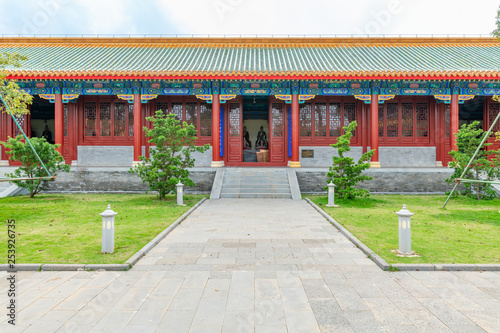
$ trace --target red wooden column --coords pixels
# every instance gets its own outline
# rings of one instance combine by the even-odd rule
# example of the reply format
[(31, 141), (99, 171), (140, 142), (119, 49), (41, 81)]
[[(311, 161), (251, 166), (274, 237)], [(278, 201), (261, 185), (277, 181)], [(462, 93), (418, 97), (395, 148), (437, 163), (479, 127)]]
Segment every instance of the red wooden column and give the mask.
[(64, 151), (64, 111), (62, 97), (62, 93), (56, 93), (55, 96), (55, 144), (60, 144), (60, 147), (57, 149), (62, 155)]
[(139, 158), (142, 154), (142, 115), (141, 94), (134, 94), (134, 149), (133, 158), (134, 156), (133, 165), (135, 165), (140, 162), (140, 158)]
[(370, 115), (370, 133), (371, 139), (370, 148), (375, 150), (374, 155), (373, 153), (371, 160), (371, 164), (370, 162), (372, 168), (380, 168), (379, 155), (379, 148), (378, 125), (378, 107), (379, 109), (378, 100), (378, 94), (371, 94)]
[(456, 141), (456, 134), (458, 133), (459, 129), (459, 95), (457, 94), (452, 94), (451, 96), (450, 115), (450, 124), (451, 146), (451, 150), (458, 150), (458, 149)]
[(220, 167), (225, 166), (223, 162), (220, 158), (220, 148), (221, 150), (220, 143), (220, 99), (219, 94), (213, 94), (212, 99), (212, 158), (211, 167)]
[(302, 167), (299, 160), (299, 133), (300, 129), (299, 108), (299, 103), (298, 94), (292, 94), (291, 116), (292, 130), (292, 152), (291, 161), (289, 166), (296, 168)]

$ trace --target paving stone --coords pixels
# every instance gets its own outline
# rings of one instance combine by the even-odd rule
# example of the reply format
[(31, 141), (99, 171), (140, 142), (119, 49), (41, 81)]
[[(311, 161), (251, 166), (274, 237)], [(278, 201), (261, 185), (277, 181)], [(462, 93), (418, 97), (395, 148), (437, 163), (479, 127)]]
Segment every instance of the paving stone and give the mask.
[[(20, 319), (26, 319), (29, 324), (19, 322), (18, 330), (72, 332), (111, 331), (140, 332), (319, 332), (495, 332), (500, 326), (500, 271), (412, 271), (384, 272), (304, 201), (284, 200), (231, 200), (221, 199), (206, 202), (128, 271), (103, 272), (99, 271), (50, 271), (18, 273)], [(7, 291), (6, 272), (0, 272), (0, 293)], [(0, 318), (0, 331), (4, 331), (6, 318)], [(0, 307), (7, 304), (2, 298)]]

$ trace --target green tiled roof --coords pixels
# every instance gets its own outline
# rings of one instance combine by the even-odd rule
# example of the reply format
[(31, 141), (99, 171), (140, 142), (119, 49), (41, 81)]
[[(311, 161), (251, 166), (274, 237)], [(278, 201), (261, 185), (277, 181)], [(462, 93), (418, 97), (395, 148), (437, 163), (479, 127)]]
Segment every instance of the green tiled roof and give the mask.
[(346, 78), (350, 77), (383, 78), (427, 77), (432, 78), (498, 78), (500, 73), (500, 43), (493, 38), (471, 39), (402, 39), (392, 40), (370, 39), (329, 39), (289, 40), (229, 39), (137, 40), (123, 39), (95, 40), (73, 39), (43, 40), (26, 38), (8, 39), (0, 39), (0, 52), (16, 52), (29, 57), (21, 69), (7, 68), (13, 77), (124, 77), (163, 77), (167, 78), (186, 77), (228, 77), (296, 78), (321, 77)]

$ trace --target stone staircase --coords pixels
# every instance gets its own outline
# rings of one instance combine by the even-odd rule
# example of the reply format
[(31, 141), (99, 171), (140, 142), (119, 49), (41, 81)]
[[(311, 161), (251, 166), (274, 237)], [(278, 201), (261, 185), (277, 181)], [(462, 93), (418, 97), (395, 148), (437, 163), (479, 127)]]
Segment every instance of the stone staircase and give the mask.
[(226, 168), (223, 177), (220, 195), (220, 198), (285, 198), (292, 199), (292, 194), (288, 173), (286, 168)]

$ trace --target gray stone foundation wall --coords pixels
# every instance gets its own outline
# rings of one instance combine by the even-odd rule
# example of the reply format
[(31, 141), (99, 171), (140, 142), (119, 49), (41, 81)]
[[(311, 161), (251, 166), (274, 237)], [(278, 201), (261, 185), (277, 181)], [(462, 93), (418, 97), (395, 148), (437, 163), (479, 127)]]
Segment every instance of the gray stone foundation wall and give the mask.
[[(379, 157), (380, 163), (383, 168), (432, 168), (436, 166), (436, 151), (435, 147), (379, 147)], [(310, 146), (299, 146), (299, 156), (302, 167), (327, 168), (332, 165), (332, 156), (337, 153), (337, 149), (328, 146), (324, 147)], [(345, 155), (353, 158), (357, 161), (362, 156), (362, 147), (351, 147), (351, 151)], [(309, 158), (303, 157), (303, 151), (313, 152), (314, 156)]]
[[(372, 168), (365, 172), (366, 175), (373, 177), (373, 179), (360, 184), (360, 187), (370, 190), (371, 192), (386, 193), (430, 193), (443, 193), (452, 189), (453, 186), (446, 183), (444, 180), (452, 175), (454, 169), (442, 168), (382, 168), (378, 169)], [(303, 169), (296, 169), (297, 177), (299, 184), (302, 193), (325, 193), (324, 187), (326, 183), (328, 169), (313, 168), (315, 169), (301, 168)]]
[[(78, 166), (89, 167), (130, 167), (133, 162), (133, 146), (78, 146), (77, 151), (78, 155), (77, 160)], [(191, 154), (195, 159), (195, 167), (210, 167), (212, 158), (212, 146), (204, 153), (195, 152)], [(145, 155), (145, 146), (142, 146), (142, 155)]]
[[(87, 168), (79, 166), (77, 167), (72, 167), (70, 173), (61, 173), (57, 176), (56, 181), (49, 183), (48, 191), (67, 192), (145, 192), (148, 188), (147, 183), (143, 183), (141, 179), (134, 174), (128, 173), (129, 168), (99, 168), (97, 167)], [(184, 189), (188, 193), (209, 193), (211, 190), (216, 170), (209, 168), (192, 168), (190, 172), (191, 179), (195, 182), (196, 186), (191, 188), (187, 187)]]

